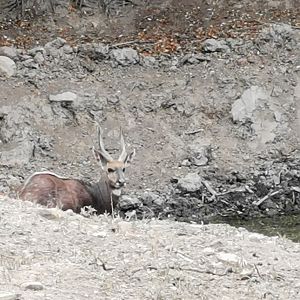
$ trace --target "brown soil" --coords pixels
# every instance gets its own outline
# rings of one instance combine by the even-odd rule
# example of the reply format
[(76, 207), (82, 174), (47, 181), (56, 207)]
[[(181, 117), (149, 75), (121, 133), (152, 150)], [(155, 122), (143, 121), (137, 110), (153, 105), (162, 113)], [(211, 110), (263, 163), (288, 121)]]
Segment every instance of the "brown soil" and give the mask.
[(0, 23), (1, 34), (0, 45), (9, 45), (13, 44), (19, 47), (31, 47), (38, 44), (45, 44), (51, 36), (60, 36), (64, 38), (71, 44), (76, 44), (84, 42), (98, 41), (117, 44), (132, 41), (138, 41), (142, 44), (134, 46), (141, 52), (151, 54), (181, 52), (183, 50), (200, 49), (202, 41), (208, 38), (233, 37), (254, 38), (260, 29), (266, 24), (273, 22), (282, 22), (289, 23), (296, 27), (300, 27), (300, 11), (296, 0), (279, 1), (221, 1), (188, 0), (183, 2), (179, 0), (167, 0), (147, 1), (137, 0), (135, 6), (131, 6), (120, 9), (117, 14), (106, 18), (103, 14), (85, 17), (71, 6), (65, 10), (57, 10), (55, 17), (43, 17), (36, 19), (20, 20)]

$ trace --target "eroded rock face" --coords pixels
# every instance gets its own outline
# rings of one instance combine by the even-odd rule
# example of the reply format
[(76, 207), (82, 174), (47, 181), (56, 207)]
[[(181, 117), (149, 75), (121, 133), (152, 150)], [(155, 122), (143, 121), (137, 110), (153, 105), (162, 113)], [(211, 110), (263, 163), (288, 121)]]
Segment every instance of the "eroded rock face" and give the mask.
[(258, 86), (252, 86), (245, 90), (239, 99), (238, 99), (232, 104), (231, 113), (233, 121), (244, 126), (249, 128), (249, 138), (253, 141), (251, 146), (264, 149), (266, 144), (272, 142), (277, 138), (280, 138), (285, 130), (288, 131), (289, 124), (290, 120), (287, 118), (286, 113), (287, 109), (292, 110), (294, 106), (292, 95), (284, 96), (282, 89), (278, 86), (274, 86), (271, 90)]
[(32, 142), (26, 141), (21, 141), (23, 142), (9, 144), (4, 147), (2, 147), (0, 157), (0, 163), (2, 166), (11, 167), (19, 167), (28, 164), (33, 155), (34, 148), (34, 144)]
[(253, 120), (253, 113), (254, 113), (256, 109), (262, 109), (265, 103), (268, 98), (266, 91), (262, 88), (258, 86), (253, 86), (248, 89), (242, 94), (241, 98), (235, 101), (232, 106), (231, 112), (233, 120), (234, 121), (244, 122), (248, 119)]

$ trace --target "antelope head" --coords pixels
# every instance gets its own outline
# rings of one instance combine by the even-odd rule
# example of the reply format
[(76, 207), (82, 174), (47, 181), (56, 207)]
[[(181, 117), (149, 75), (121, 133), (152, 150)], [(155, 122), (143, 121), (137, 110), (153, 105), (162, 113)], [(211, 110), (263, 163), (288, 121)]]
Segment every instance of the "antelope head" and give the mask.
[(106, 173), (108, 180), (108, 182), (113, 191), (119, 190), (126, 185), (125, 174), (125, 170), (127, 166), (131, 163), (135, 155), (135, 150), (128, 154), (126, 150), (122, 129), (120, 129), (120, 134), (121, 154), (117, 160), (113, 159), (111, 155), (106, 151), (104, 146), (101, 127), (97, 126), (99, 149), (93, 148), (94, 155), (101, 167)]

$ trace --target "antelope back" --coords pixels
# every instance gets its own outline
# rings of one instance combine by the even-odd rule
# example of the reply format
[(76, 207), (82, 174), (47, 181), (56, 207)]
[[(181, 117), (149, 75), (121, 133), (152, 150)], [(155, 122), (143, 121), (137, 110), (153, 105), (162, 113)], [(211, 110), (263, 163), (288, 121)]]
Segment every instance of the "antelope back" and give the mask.
[(37, 172), (28, 178), (23, 185), (18, 194), (20, 199), (35, 202), (48, 207), (58, 207), (64, 210), (71, 209), (76, 212), (80, 212), (80, 207), (88, 206), (93, 204), (92, 198), (85, 186), (85, 185), (78, 180), (65, 178), (51, 172)]

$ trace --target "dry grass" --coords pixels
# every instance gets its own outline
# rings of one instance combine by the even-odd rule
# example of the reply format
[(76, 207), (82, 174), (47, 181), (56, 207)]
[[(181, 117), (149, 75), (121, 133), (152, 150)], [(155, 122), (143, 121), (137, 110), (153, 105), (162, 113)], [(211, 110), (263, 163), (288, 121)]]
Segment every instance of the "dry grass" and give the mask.
[[(38, 207), (33, 204), (1, 197), (0, 202), (1, 215), (0, 220), (0, 290), (20, 293), (24, 299), (202, 299), (299, 299), (300, 280), (299, 245), (278, 237), (270, 238), (257, 234), (249, 233), (243, 229), (236, 229), (226, 225), (195, 225), (153, 220), (135, 221), (127, 222), (117, 217), (113, 219), (108, 216), (92, 217), (88, 218), (68, 212)], [(44, 287), (42, 291), (24, 290), (20, 285), (30, 281), (39, 281)]]

